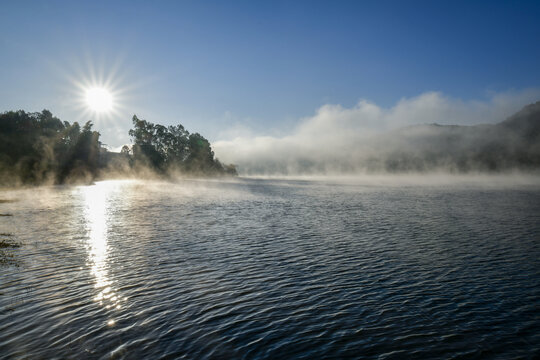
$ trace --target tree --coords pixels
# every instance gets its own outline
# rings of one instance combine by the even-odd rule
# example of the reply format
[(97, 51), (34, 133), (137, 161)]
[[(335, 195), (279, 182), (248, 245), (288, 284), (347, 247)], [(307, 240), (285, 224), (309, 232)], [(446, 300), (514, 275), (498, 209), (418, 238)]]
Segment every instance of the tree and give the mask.
[(127, 145), (123, 145), (121, 149), (121, 154), (126, 155), (130, 155), (131, 151), (130, 147)]
[(40, 113), (27, 113), (21, 110), (6, 112), (0, 115), (0, 167), (4, 172), (12, 175), (10, 181), (18, 180), (24, 183), (40, 183), (48, 179), (53, 179), (58, 183), (62, 183), (69, 177), (75, 176), (75, 169), (84, 169), (78, 173), (93, 176), (97, 175), (101, 145), (99, 141), (100, 134), (92, 129), (92, 122), (88, 122), (83, 126), (82, 131), (77, 121), (72, 125), (53, 116), (50, 111), (44, 110)]
[(136, 163), (149, 167), (160, 172), (165, 172), (173, 170), (178, 170), (190, 173), (195, 173), (208, 175), (225, 174), (236, 174), (235, 166), (229, 166), (226, 170), (220, 162), (214, 158), (214, 153), (211, 148), (210, 143), (201, 135), (197, 133), (190, 134), (181, 124), (167, 127), (159, 124), (154, 124), (140, 119), (134, 114), (132, 121), (134, 128), (129, 131), (129, 134), (132, 138), (134, 144), (132, 151)]

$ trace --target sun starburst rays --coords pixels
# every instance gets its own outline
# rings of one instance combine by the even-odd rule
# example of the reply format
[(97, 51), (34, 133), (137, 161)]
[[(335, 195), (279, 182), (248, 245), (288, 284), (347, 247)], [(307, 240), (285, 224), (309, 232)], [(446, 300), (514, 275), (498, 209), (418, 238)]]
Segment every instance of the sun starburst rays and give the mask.
[(114, 99), (112, 95), (108, 89), (99, 87), (94, 87), (86, 90), (85, 97), (86, 104), (90, 110), (99, 113), (104, 113), (110, 111), (113, 107), (114, 103)]

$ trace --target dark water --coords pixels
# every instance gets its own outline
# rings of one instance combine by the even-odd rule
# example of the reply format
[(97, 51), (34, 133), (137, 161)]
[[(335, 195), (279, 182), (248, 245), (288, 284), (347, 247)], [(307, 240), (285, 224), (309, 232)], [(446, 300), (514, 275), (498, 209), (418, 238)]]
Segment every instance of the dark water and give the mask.
[(105, 182), (86, 187), (64, 187), (0, 192), (0, 199), (19, 199), (12, 203), (0, 203), (0, 213), (14, 215), (0, 217), (0, 233), (9, 233), (23, 246), (12, 250), (18, 265), (0, 266), (0, 358), (268, 358), (379, 358), (531, 358), (540, 355), (540, 185), (511, 186), (462, 181), (437, 185), (350, 181), (291, 181), (245, 179), (231, 182), (187, 181), (177, 183)]

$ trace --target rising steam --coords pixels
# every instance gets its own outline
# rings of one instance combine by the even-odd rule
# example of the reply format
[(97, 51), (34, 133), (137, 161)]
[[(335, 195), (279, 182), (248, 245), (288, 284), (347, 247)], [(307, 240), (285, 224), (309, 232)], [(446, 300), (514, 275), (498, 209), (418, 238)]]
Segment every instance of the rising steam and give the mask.
[[(415, 140), (439, 134), (440, 129), (433, 127), (409, 128), (404, 139), (403, 132), (395, 130), (417, 124), (467, 125), (484, 124), (494, 124), (502, 121), (525, 105), (540, 99), (540, 89), (530, 89), (525, 91), (494, 94), (486, 101), (464, 101), (446, 96), (437, 92), (428, 92), (413, 98), (402, 99), (392, 107), (385, 108), (366, 100), (360, 100), (357, 105), (351, 108), (346, 108), (339, 105), (325, 105), (318, 109), (314, 116), (303, 119), (291, 134), (280, 136), (233, 136), (228, 139), (215, 142), (212, 146), (220, 160), (237, 164), (241, 174), (294, 174), (309, 173), (313, 174), (362, 172), (371, 169), (387, 171), (390, 157), (403, 150), (414, 152)], [(444, 167), (444, 162), (438, 162), (438, 168)], [(418, 170), (417, 167), (405, 170)], [(442, 149), (431, 149), (436, 152)]]

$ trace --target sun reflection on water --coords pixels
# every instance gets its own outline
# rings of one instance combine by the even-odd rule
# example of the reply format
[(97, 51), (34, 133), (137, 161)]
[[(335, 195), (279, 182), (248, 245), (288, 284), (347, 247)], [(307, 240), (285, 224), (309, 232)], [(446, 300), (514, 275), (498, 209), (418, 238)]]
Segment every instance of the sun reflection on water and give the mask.
[(108, 309), (113, 308), (119, 309), (121, 306), (121, 300), (116, 293), (111, 281), (108, 269), (109, 263), (109, 255), (108, 234), (110, 223), (110, 208), (111, 196), (115, 187), (113, 183), (107, 182), (101, 182), (94, 185), (81, 188), (85, 206), (84, 211), (88, 237), (88, 264), (95, 279), (95, 287), (98, 292), (94, 299), (97, 302)]

